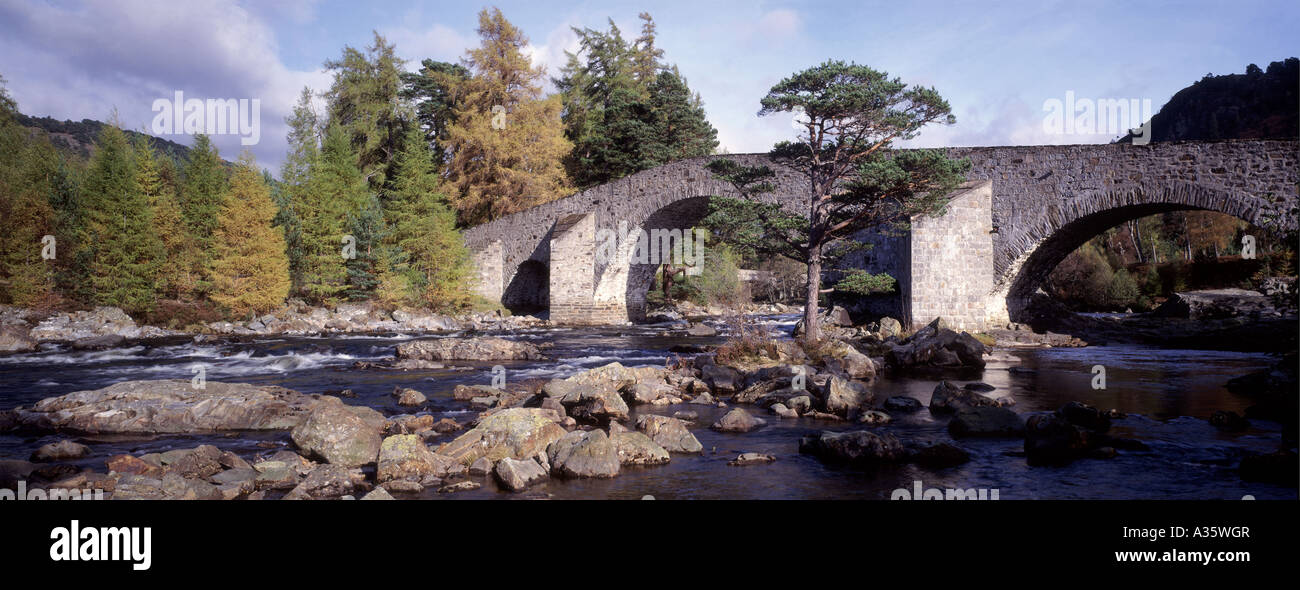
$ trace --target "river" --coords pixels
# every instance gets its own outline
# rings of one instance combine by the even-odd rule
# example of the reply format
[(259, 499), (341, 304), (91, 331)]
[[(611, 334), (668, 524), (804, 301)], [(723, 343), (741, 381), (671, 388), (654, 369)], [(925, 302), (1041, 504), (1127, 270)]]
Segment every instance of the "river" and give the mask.
[[(1225, 390), (1226, 380), (1276, 363), (1268, 354), (1154, 349), (1135, 346), (1100, 346), (1083, 348), (998, 350), (983, 371), (961, 374), (878, 377), (873, 384), (877, 399), (907, 394), (927, 403), (937, 380), (982, 381), (998, 388), (991, 395), (1012, 395), (1019, 413), (1052, 410), (1072, 399), (1129, 415), (1115, 422), (1114, 433), (1146, 442), (1150, 452), (1123, 451), (1114, 459), (1084, 459), (1062, 467), (1027, 466), (1020, 439), (962, 439), (956, 443), (971, 452), (974, 460), (957, 467), (933, 469), (907, 465), (866, 470), (828, 465), (797, 450), (801, 435), (822, 430), (850, 430), (864, 427), (806, 419), (784, 420), (767, 415), (768, 426), (746, 434), (722, 434), (707, 427), (727, 410), (697, 405), (634, 408), (634, 412), (671, 414), (683, 410), (700, 414), (692, 430), (706, 449), (702, 456), (674, 455), (669, 465), (626, 468), (613, 480), (553, 480), (521, 494), (503, 493), (489, 481), (480, 489), (452, 494), (423, 493), (426, 498), (483, 499), (531, 498), (636, 499), (649, 494), (659, 499), (889, 499), (893, 490), (921, 481), (926, 488), (998, 489), (1000, 499), (1239, 499), (1248, 494), (1260, 499), (1297, 499), (1296, 488), (1242, 481), (1234, 469), (1243, 453), (1275, 451), (1282, 430), (1277, 423), (1255, 420), (1245, 433), (1221, 433), (1205, 420), (1215, 409), (1241, 412), (1253, 402)], [(452, 401), (450, 392), (457, 384), (489, 384), (492, 363), (456, 363), (456, 370), (397, 371), (353, 368), (354, 363), (391, 358), (395, 346), (413, 335), (335, 337), (279, 337), (242, 341), (197, 342), (188, 338), (102, 351), (72, 351), (52, 345), (34, 353), (0, 357), (0, 409), (28, 405), (39, 399), (135, 379), (191, 379), (195, 365), (203, 366), (207, 380), (279, 385), (308, 393), (354, 392), (345, 402), (370, 406), (389, 416), (405, 412), (390, 395), (395, 386), (415, 388), (429, 396), (428, 412), (466, 422), (475, 415), (466, 402)], [(628, 365), (663, 365), (676, 345), (718, 343), (722, 338), (666, 336), (665, 325), (598, 328), (561, 328), (513, 331), (500, 336), (553, 344), (548, 361), (503, 362), (508, 380), (561, 377), (615, 361)], [(92, 447), (93, 454), (75, 463), (103, 472), (105, 458), (118, 453), (142, 454), (209, 443), (250, 458), (292, 446), (287, 433), (242, 433), (235, 435), (195, 435), (150, 437), (86, 436), (75, 438)], [(925, 411), (897, 415), (885, 429), (907, 440), (949, 440), (944, 419), (936, 421)], [(25, 459), (38, 447), (60, 436), (24, 437), (0, 434), (0, 458)], [(741, 451), (776, 455), (776, 463), (744, 467), (726, 465)], [(775, 315), (761, 320), (788, 337), (796, 318)], [(1106, 367), (1106, 389), (1093, 389), (1093, 366)]]

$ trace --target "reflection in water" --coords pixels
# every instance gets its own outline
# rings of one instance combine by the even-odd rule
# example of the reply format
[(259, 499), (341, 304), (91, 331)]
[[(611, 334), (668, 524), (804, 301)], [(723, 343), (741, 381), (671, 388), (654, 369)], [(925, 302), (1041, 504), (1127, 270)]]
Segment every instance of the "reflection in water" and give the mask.
[[(628, 469), (613, 480), (552, 481), (517, 496), (499, 492), (489, 480), (481, 490), (447, 495), (425, 493), (428, 498), (569, 498), (636, 499), (648, 494), (660, 499), (888, 499), (892, 491), (920, 479), (926, 487), (999, 489), (1001, 499), (1054, 498), (1238, 498), (1248, 493), (1260, 498), (1296, 498), (1296, 488), (1241, 482), (1234, 469), (1242, 453), (1274, 451), (1281, 432), (1276, 424), (1258, 421), (1245, 433), (1220, 433), (1204, 420), (1215, 410), (1243, 411), (1251, 401), (1228, 393), (1223, 384), (1230, 378), (1270, 365), (1274, 359), (1264, 354), (1151, 349), (1129, 346), (1000, 351), (981, 373), (879, 377), (873, 384), (877, 399), (907, 394), (927, 403), (937, 380), (983, 381), (998, 388), (989, 395), (1015, 397), (1017, 412), (1047, 411), (1074, 400), (1131, 414), (1115, 423), (1115, 433), (1141, 439), (1152, 448), (1150, 453), (1124, 453), (1112, 460), (1082, 460), (1065, 467), (1028, 467), (1021, 453), (1021, 439), (960, 440), (975, 458), (964, 466), (936, 470), (907, 465), (866, 470), (837, 467), (796, 452), (800, 436), (821, 430), (851, 430), (857, 427), (840, 423), (768, 418), (768, 426), (747, 434), (721, 434), (707, 428), (727, 410), (705, 406), (647, 407), (636, 411), (669, 414), (684, 409), (700, 414), (692, 430), (707, 450), (701, 456), (675, 455), (669, 465)], [(206, 363), (207, 379), (279, 385), (314, 394), (350, 389), (357, 395), (346, 403), (369, 405), (389, 415), (403, 413), (389, 394), (395, 386), (416, 388), (430, 396), (429, 411), (465, 422), (474, 416), (465, 403), (449, 399), (455, 384), (489, 384), (491, 363), (464, 363), (457, 369), (401, 372), (351, 368), (355, 362), (383, 360), (406, 336), (351, 336), (320, 338), (280, 337), (248, 342), (195, 343), (187, 339), (166, 344), (93, 352), (72, 352), (53, 347), (38, 353), (0, 357), (0, 409), (30, 404), (42, 398), (130, 379), (190, 379), (193, 364)], [(663, 365), (673, 345), (717, 342), (718, 338), (684, 338), (664, 335), (666, 325), (617, 328), (524, 330), (506, 336), (553, 344), (550, 361), (505, 363), (510, 381), (561, 377), (614, 361), (630, 365)], [(270, 452), (256, 444), (267, 440), (291, 447), (286, 433), (262, 433), (237, 436), (83, 437), (95, 452), (77, 463), (103, 472), (105, 457), (122, 452), (137, 454), (209, 443), (250, 456)], [(924, 409), (911, 415), (901, 414), (885, 429), (906, 440), (949, 440), (945, 419), (936, 420)], [(25, 458), (37, 447), (60, 437), (0, 436), (0, 458)], [(761, 452), (779, 457), (774, 464), (733, 468), (725, 463), (741, 452)], [(1091, 388), (1093, 365), (1105, 366), (1108, 386), (1102, 391)], [(788, 334), (794, 319), (781, 316), (767, 321)]]

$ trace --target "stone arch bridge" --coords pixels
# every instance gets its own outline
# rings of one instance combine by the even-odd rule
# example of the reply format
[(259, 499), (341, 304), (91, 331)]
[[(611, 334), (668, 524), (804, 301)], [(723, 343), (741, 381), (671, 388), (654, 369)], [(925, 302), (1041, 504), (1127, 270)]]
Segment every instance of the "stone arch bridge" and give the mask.
[[(872, 308), (916, 326), (940, 315), (962, 329), (976, 330), (1013, 321), (1028, 299), (1064, 257), (1093, 236), (1130, 219), (1173, 210), (1202, 209), (1226, 213), (1275, 232), (1297, 228), (1298, 141), (1242, 140), (1209, 142), (948, 148), (949, 156), (971, 158), (970, 180), (954, 197), (943, 216), (917, 220), (907, 233), (884, 236), (865, 232), (856, 237), (876, 244), (855, 266), (889, 273), (900, 281), (897, 293), (872, 304)], [(464, 234), (477, 266), (477, 292), (514, 310), (549, 309), (552, 321), (571, 324), (623, 323), (644, 318), (645, 298), (657, 266), (629, 261), (628, 248), (621, 243), (618, 257), (599, 256), (600, 240), (623, 227), (648, 231), (690, 228), (706, 214), (709, 195), (736, 195), (733, 189), (704, 169), (711, 155), (667, 164), (469, 229)], [(795, 171), (776, 163), (763, 153), (723, 156), (749, 165), (768, 164), (777, 174), (777, 190), (764, 198), (806, 215), (806, 180)]]

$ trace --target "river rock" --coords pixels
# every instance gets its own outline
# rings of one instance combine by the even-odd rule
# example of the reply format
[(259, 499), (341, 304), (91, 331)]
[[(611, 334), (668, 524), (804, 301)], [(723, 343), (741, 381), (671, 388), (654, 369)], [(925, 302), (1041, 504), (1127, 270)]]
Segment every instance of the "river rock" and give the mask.
[(397, 399), (398, 406), (410, 407), (419, 406), (425, 403), (427, 399), (425, 395), (415, 389), (398, 387), (394, 391), (394, 395)]
[(90, 453), (90, 448), (85, 445), (80, 444), (70, 440), (63, 440), (56, 442), (47, 444), (42, 446), (35, 451), (31, 457), (31, 461), (38, 462), (64, 461), (83, 457)]
[(1248, 420), (1231, 411), (1220, 410), (1214, 412), (1209, 419), (1210, 424), (1221, 430), (1229, 432), (1238, 432), (1246, 430), (1250, 425)]
[(383, 440), (377, 460), (376, 482), (381, 483), (398, 480), (419, 481), (431, 476), (440, 478), (445, 476), (455, 463), (454, 459), (444, 455), (438, 455), (429, 450), (417, 435), (393, 435)]
[(985, 346), (967, 332), (958, 333), (945, 327), (940, 317), (923, 328), (903, 343), (891, 346), (885, 354), (885, 362), (896, 369), (906, 369), (918, 367), (942, 367), (955, 368), (962, 367), (983, 368), (985, 364), (984, 358)]
[(667, 463), (671, 460), (668, 451), (641, 432), (626, 431), (611, 434), (610, 439), (616, 449), (620, 464), (625, 465), (655, 465)]
[(740, 387), (743, 382), (743, 377), (738, 371), (730, 367), (714, 364), (707, 364), (701, 368), (701, 378), (715, 394), (724, 395), (734, 394)]
[(904, 446), (892, 434), (878, 434), (868, 431), (855, 431), (836, 433), (824, 431), (819, 434), (805, 435), (799, 442), (799, 453), (814, 455), (826, 459), (861, 465), (901, 462), (908, 458), (908, 454)]
[(1068, 463), (1083, 456), (1092, 448), (1091, 433), (1086, 429), (1072, 424), (1056, 413), (1040, 413), (1029, 416), (1026, 424), (1024, 449), (1030, 465), (1047, 465)]
[(1222, 319), (1239, 316), (1265, 315), (1276, 314), (1272, 299), (1260, 292), (1234, 288), (1224, 289), (1176, 292), (1150, 314), (1154, 316), (1203, 320)]
[(728, 412), (720, 419), (711, 426), (712, 429), (723, 432), (743, 433), (751, 431), (766, 424), (766, 421), (751, 414), (745, 410), (740, 408), (734, 408)]
[(374, 462), (379, 454), (382, 442), (383, 418), (379, 415), (379, 425), (361, 415), (367, 411), (374, 413), (370, 408), (350, 407), (339, 402), (318, 405), (291, 433), (293, 442), (308, 455), (342, 467), (356, 467)]
[(960, 388), (946, 381), (941, 381), (934, 389), (929, 406), (931, 413), (947, 413), (954, 412), (964, 407), (975, 407), (984, 406), (1001, 407), (1013, 405), (1015, 401), (1008, 398), (992, 398), (964, 388)]
[(320, 403), (319, 399), (279, 387), (208, 381), (203, 389), (194, 389), (189, 380), (158, 380), (154, 381), (124, 381), (99, 390), (81, 391), (41, 400), (28, 409), (20, 408), (14, 412), (15, 421), (21, 426), (41, 430), (59, 430), (90, 433), (185, 433), (234, 430), (287, 430), (298, 424), (305, 414)]
[(565, 434), (565, 430), (553, 420), (554, 412), (539, 408), (508, 408), (481, 419), (475, 428), (438, 448), (437, 453), (450, 457), (467, 467), (482, 456), (496, 463), (507, 456), (518, 460), (529, 459), (546, 450), (550, 444)]
[(1014, 412), (1006, 408), (995, 406), (960, 407), (948, 425), (949, 432), (956, 437), (1006, 437), (1023, 435), (1025, 431), (1024, 421)]
[(876, 410), (863, 410), (857, 416), (855, 421), (860, 424), (878, 426), (890, 423), (893, 418), (886, 413)]
[(656, 415), (641, 415), (637, 421), (637, 429), (647, 435), (655, 442), (670, 452), (689, 453), (700, 453), (704, 447), (688, 429), (685, 422), (675, 418)]
[(540, 360), (543, 356), (537, 346), (527, 342), (513, 341), (495, 337), (473, 337), (471, 338), (446, 338), (412, 341), (398, 345), (395, 356), (399, 359), (413, 359), (431, 361), (456, 360), (483, 361), (516, 360)]
[(827, 371), (853, 379), (870, 379), (876, 375), (875, 365), (869, 357), (847, 343), (837, 341), (826, 349), (823, 359)]
[(886, 399), (884, 403), (884, 408), (891, 412), (898, 412), (903, 413), (919, 411), (923, 406), (921, 402), (913, 397), (905, 396), (893, 396)]
[(849, 417), (856, 414), (860, 409), (871, 405), (874, 400), (874, 395), (866, 384), (858, 381), (853, 381), (837, 376), (832, 376), (827, 382), (824, 395), (824, 409), (828, 412), (844, 417)]
[(496, 463), (494, 474), (501, 486), (511, 491), (517, 492), (548, 479), (547, 471), (532, 459), (518, 460), (507, 457)]
[(693, 323), (684, 332), (687, 336), (704, 337), (709, 337), (716, 336), (718, 332), (714, 327), (701, 323)]
[(746, 453), (742, 453), (732, 460), (728, 462), (728, 466), (744, 466), (766, 464), (776, 461), (776, 457), (766, 454), (750, 452)]
[(972, 458), (969, 452), (948, 442), (938, 442), (926, 444), (907, 445), (910, 461), (919, 465), (934, 468), (950, 467), (966, 463)]
[(361, 497), (360, 500), (364, 501), (385, 500), (396, 500), (384, 487), (377, 487)]
[(335, 499), (351, 494), (358, 489), (359, 485), (364, 479), (364, 475), (358, 470), (352, 470), (336, 464), (319, 464), (300, 483), (283, 497), (287, 500), (318, 499)]
[(590, 431), (575, 431), (566, 434), (551, 444), (547, 451), (552, 473), (560, 476), (574, 478), (611, 478), (619, 474), (620, 460), (618, 451), (607, 435), (600, 429)]
[(2, 324), (0, 327), (0, 353), (14, 353), (35, 351), (38, 347), (38, 341), (30, 336), (30, 329), (24, 325), (18, 324)]

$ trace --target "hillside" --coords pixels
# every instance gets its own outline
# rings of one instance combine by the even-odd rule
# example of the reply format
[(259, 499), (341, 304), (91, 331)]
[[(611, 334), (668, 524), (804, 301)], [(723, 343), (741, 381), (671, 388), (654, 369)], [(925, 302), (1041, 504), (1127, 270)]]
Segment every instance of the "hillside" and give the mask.
[[(56, 148), (81, 158), (88, 158), (94, 148), (95, 140), (105, 123), (96, 120), (84, 119), (78, 122), (69, 120), (60, 121), (49, 117), (32, 117), (18, 112), (16, 119), (19, 124), (36, 132), (45, 134)], [(156, 151), (178, 162), (184, 162), (189, 152), (189, 147), (179, 143), (131, 130), (124, 130), (128, 137), (133, 141), (140, 137), (146, 137)]]
[[(1300, 59), (1293, 57), (1269, 64), (1266, 71), (1251, 63), (1244, 74), (1209, 75), (1178, 92), (1152, 118), (1152, 141), (1244, 139), (1295, 139), (1300, 136), (1300, 117), (1297, 107), (1300, 102)], [(1131, 135), (1117, 141), (1121, 143), (1131, 143)]]

